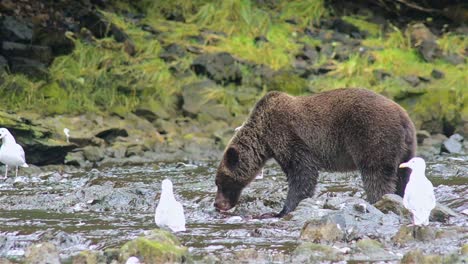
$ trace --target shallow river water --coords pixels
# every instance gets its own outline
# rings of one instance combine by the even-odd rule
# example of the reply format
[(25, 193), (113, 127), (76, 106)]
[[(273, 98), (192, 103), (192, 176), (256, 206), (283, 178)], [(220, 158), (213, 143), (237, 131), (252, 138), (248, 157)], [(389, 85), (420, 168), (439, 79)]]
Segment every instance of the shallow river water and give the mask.
[[(176, 198), (184, 205), (187, 222), (187, 231), (175, 234), (197, 259), (210, 254), (217, 256), (227, 256), (243, 249), (251, 248), (270, 255), (288, 255), (298, 246), (298, 239), (302, 225), (286, 219), (274, 219), (258, 220), (251, 217), (262, 213), (279, 211), (285, 198), (287, 189), (284, 175), (276, 164), (270, 163), (266, 166), (264, 178), (255, 180), (243, 193), (238, 207), (229, 214), (220, 214), (212, 207), (215, 191), (214, 178), (217, 162), (197, 162), (187, 163), (176, 162), (146, 165), (103, 167), (82, 171), (70, 168), (51, 167), (49, 171), (0, 181), (0, 257), (22, 258), (27, 247), (35, 242), (50, 241), (57, 245), (63, 259), (85, 249), (98, 250), (120, 246), (139, 235), (144, 231), (156, 228), (154, 221), (154, 211), (159, 197), (161, 180), (168, 178), (173, 181)], [(457, 225), (467, 228), (466, 217), (468, 210), (468, 157), (440, 157), (428, 162), (428, 175), (434, 184), (438, 202), (448, 206), (460, 215)], [(322, 201), (326, 197), (362, 197), (363, 193), (359, 176), (355, 173), (342, 174), (321, 174), (315, 198)]]

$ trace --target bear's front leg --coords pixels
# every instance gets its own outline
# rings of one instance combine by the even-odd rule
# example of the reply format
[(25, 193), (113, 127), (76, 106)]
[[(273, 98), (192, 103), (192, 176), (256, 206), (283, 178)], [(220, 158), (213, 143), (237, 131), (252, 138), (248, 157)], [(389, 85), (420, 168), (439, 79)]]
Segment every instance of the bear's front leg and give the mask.
[(267, 213), (260, 216), (260, 218), (282, 217), (293, 211), (302, 200), (313, 196), (317, 182), (318, 176), (318, 170), (312, 167), (305, 165), (307, 163), (301, 162), (290, 162), (285, 166), (281, 166), (286, 174), (288, 183), (288, 192), (286, 200), (282, 210), (278, 213)]

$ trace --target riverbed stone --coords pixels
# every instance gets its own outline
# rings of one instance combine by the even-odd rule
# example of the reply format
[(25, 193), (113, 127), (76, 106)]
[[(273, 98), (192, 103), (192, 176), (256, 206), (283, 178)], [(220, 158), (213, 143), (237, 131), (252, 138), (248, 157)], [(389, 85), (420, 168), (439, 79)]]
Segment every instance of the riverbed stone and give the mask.
[(448, 138), (448, 139), (444, 141), (442, 145), (441, 152), (445, 152), (453, 154), (464, 154), (463, 145), (463, 137), (459, 134), (453, 134), (453, 135)]
[(55, 245), (51, 243), (45, 242), (47, 243), (34, 244), (29, 247), (26, 251), (25, 258), (25, 263), (34, 264), (41, 264), (45, 263), (52, 264), (61, 264), (60, 260), (59, 253)]
[(429, 255), (424, 253), (419, 249), (415, 249), (417, 250), (412, 250), (406, 253), (401, 260), (401, 264), (425, 263), (444, 263), (442, 262), (442, 258), (441, 256), (433, 255)]
[(414, 226), (402, 225), (398, 232), (395, 236), (391, 237), (393, 242), (401, 245), (405, 245), (409, 242), (414, 241), (421, 241), (426, 242), (434, 240), (436, 237), (436, 233), (433, 227), (429, 226)]
[(304, 242), (297, 247), (293, 252), (291, 258), (292, 263), (322, 263), (327, 261), (331, 262), (335, 262), (344, 260), (344, 258), (340, 252), (331, 246), (319, 244), (308, 242)]
[(85, 250), (72, 257), (72, 264), (95, 264), (106, 263), (106, 260), (102, 253), (100, 252)]
[(416, 133), (417, 141), (419, 145), (423, 144), (425, 139), (430, 138), (430, 136), (431, 136), (429, 132), (425, 130), (418, 130)]
[(315, 243), (325, 243), (338, 241), (342, 240), (344, 236), (344, 232), (337, 224), (329, 223), (323, 224), (316, 221), (312, 221), (307, 223), (306, 223), (301, 231), (300, 239), (308, 241)]
[(31, 43), (33, 35), (33, 26), (32, 24), (18, 18), (11, 16), (6, 16), (1, 20), (0, 29), (0, 35), (5, 39), (12, 41), (16, 41), (24, 43)]
[(375, 207), (384, 213), (394, 212), (396, 215), (409, 217), (411, 216), (409, 211), (405, 208), (403, 204), (403, 200), (401, 196), (394, 194), (385, 194), (375, 205)]
[(430, 221), (435, 221), (444, 223), (448, 222), (451, 217), (457, 217), (458, 215), (457, 213), (448, 207), (439, 203), (436, 203), (436, 207), (431, 211), (430, 217)]
[(172, 263), (177, 262), (179, 263), (187, 261), (189, 257), (188, 249), (182, 246), (176, 237), (168, 231), (157, 229), (147, 232), (143, 235), (123, 245), (120, 252), (119, 259), (121, 262), (126, 261), (129, 257), (134, 256), (138, 257), (143, 263), (165, 263), (169, 262)]

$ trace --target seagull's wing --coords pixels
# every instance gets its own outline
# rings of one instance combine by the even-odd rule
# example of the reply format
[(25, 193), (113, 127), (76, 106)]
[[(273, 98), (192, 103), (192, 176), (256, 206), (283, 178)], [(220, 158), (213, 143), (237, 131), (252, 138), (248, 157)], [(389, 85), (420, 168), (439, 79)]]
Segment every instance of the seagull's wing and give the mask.
[(186, 223), (185, 216), (182, 204), (176, 201), (172, 204), (171, 210), (171, 222), (170, 226), (173, 231), (185, 231), (185, 225)]
[(17, 144), (16, 143), (17, 150), (19, 154), (23, 161), (24, 162), (26, 162), (25, 158), (25, 154), (24, 150), (21, 145)]

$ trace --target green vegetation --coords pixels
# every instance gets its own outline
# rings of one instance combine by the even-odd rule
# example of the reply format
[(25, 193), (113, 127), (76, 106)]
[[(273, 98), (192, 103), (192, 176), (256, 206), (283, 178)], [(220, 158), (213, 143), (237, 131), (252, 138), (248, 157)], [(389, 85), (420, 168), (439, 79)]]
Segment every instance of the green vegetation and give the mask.
[[(49, 69), (49, 79), (41, 81), (36, 81), (19, 74), (3, 74), (0, 78), (0, 102), (6, 108), (18, 111), (39, 109), (44, 114), (74, 114), (86, 112), (111, 112), (123, 115), (138, 108), (148, 109), (168, 117), (175, 117), (180, 114), (181, 86), (204, 79), (189, 69), (193, 60), (199, 53), (229, 52), (238, 60), (243, 76), (241, 85), (216, 86), (199, 90), (206, 102), (219, 104), (235, 118), (245, 115), (256, 100), (269, 90), (279, 90), (298, 95), (344, 87), (362, 87), (370, 89), (396, 100), (405, 107), (420, 126), (424, 123), (460, 122), (461, 118), (468, 119), (467, 63), (455, 66), (441, 59), (431, 63), (425, 62), (412, 46), (408, 31), (392, 25), (384, 32), (382, 26), (371, 22), (371, 14), (364, 16), (349, 14), (341, 18), (369, 34), (361, 43), (367, 52), (352, 51), (346, 54), (349, 58), (345, 60), (332, 59), (344, 43), (309, 36), (305, 29), (312, 30), (331, 13), (325, 8), (323, 0), (280, 1), (271, 5), (262, 5), (250, 0), (237, 0), (217, 1), (209, 0), (183, 1), (154, 1), (146, 0), (136, 3), (114, 0), (112, 10), (100, 11), (106, 19), (126, 33), (130, 39), (126, 42), (118, 42), (112, 38), (96, 39), (79, 37), (89, 35), (84, 28), (82, 34), (68, 34), (75, 44), (75, 50), (70, 54), (56, 58)], [(330, 46), (333, 54), (320, 53), (308, 67), (318, 67), (325, 64), (335, 68), (327, 74), (312, 74), (305, 78), (299, 76), (293, 67), (298, 53), (303, 49), (304, 45), (318, 49)], [(438, 44), (444, 54), (457, 53), (463, 56), (468, 43), (468, 37), (455, 33), (447, 33), (439, 37)], [(166, 62), (158, 57), (165, 46), (174, 43), (189, 50), (182, 58)], [(134, 12), (143, 12), (147, 15), (139, 21), (129, 19), (118, 10), (130, 10)], [(262, 65), (271, 70), (270, 77), (260, 77), (251, 65)], [(420, 83), (415, 86), (404, 79), (410, 75), (420, 79)], [(439, 79), (430, 76), (434, 69), (444, 72), (444, 77)], [(152, 27), (157, 33), (151, 33), (141, 25)], [(135, 53), (128, 52), (128, 45), (134, 47)], [(327, 37), (332, 35), (332, 31), (322, 31)], [(437, 106), (441, 111), (432, 111)], [(183, 73), (181, 77), (172, 73)]]

